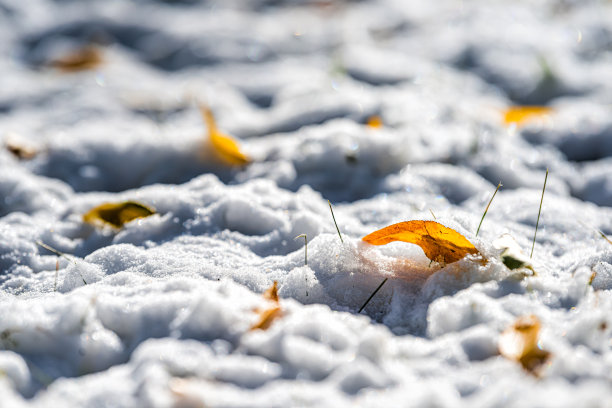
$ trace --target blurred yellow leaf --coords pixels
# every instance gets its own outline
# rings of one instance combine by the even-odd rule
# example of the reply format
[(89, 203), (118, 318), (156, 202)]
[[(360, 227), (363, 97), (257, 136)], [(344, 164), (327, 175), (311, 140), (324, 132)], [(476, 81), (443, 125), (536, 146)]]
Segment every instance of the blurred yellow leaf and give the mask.
[(264, 299), (272, 302), (273, 306), (270, 307), (263, 310), (255, 310), (259, 314), (259, 318), (258, 322), (253, 325), (249, 330), (255, 330), (259, 329), (264, 330), (268, 329), (275, 320), (283, 315), (283, 312), (280, 306), (278, 294), (277, 281), (274, 281), (273, 286), (266, 290), (263, 295)]
[(98, 206), (92, 209), (83, 215), (84, 222), (98, 226), (109, 225), (115, 228), (121, 228), (126, 223), (138, 218), (143, 218), (155, 214), (155, 210), (137, 202), (129, 201), (116, 203), (106, 203)]
[(377, 115), (373, 115), (368, 118), (366, 123), (368, 127), (375, 128), (382, 128), (384, 124), (381, 117)]
[(550, 357), (550, 352), (542, 349), (538, 346), (539, 334), (541, 326), (540, 320), (534, 315), (529, 315), (518, 318), (515, 323), (501, 334), (498, 345), (500, 354), (508, 359), (519, 362), (525, 370), (537, 376), (541, 367)]
[(238, 143), (230, 136), (225, 134), (218, 130), (212, 111), (207, 106), (201, 105), (200, 106), (201, 113), (207, 125), (210, 140), (215, 153), (225, 164), (236, 166), (243, 166), (250, 163), (252, 161), (248, 156), (241, 152)]
[(455, 262), (470, 254), (478, 254), (478, 251), (465, 237), (454, 230), (434, 221), (427, 221), (415, 220), (394, 224), (374, 232), (364, 237), (363, 241), (375, 245), (384, 245), (396, 241), (401, 241), (418, 245), (422, 248), (428, 258), (433, 261), (443, 264), (447, 264)]
[(86, 46), (86, 47), (79, 49), (52, 61), (51, 61), (50, 65), (64, 72), (75, 72), (95, 69), (104, 61), (102, 54), (99, 48), (94, 46)]
[(504, 123), (508, 125), (513, 124), (521, 125), (531, 120), (543, 117), (552, 113), (553, 109), (545, 106), (513, 106), (504, 111)]

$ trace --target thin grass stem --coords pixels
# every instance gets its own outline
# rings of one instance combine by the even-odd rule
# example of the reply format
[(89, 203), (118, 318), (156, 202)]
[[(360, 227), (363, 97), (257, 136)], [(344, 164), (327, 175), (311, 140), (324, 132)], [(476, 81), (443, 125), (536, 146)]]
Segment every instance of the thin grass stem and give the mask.
[(304, 252), (305, 260), (305, 265), (307, 265), (307, 246), (308, 242), (307, 235), (305, 234), (301, 234), (297, 236), (294, 239), (302, 238), (303, 237), (305, 241), (305, 254)]
[(538, 214), (532, 245), (530, 257), (531, 259), (533, 254), (534, 249), (539, 222), (543, 201), (543, 199), (546, 187), (547, 179), (549, 171), (547, 167), (546, 171), (544, 183), (542, 191), (541, 199)]
[(382, 287), (386, 282), (387, 282), (388, 278), (385, 278), (380, 284), (372, 293), (369, 297), (361, 307), (358, 312), (359, 313), (363, 312), (362, 311), (376, 294)]
[(336, 221), (331, 203), (328, 199), (328, 202), (333, 220), (338, 233), (340, 239), (342, 243), (344, 243), (343, 239)]
[(484, 219), (493, 200), (496, 194), (502, 185), (501, 181), (500, 181), (497, 186), (489, 202), (488, 203), (482, 216), (478, 227), (476, 232), (476, 236), (478, 236), (478, 234)]
[[(37, 240), (35, 243), (45, 249), (48, 250), (53, 253), (60, 257), (62, 257), (71, 262), (76, 266), (78, 266), (76, 260), (72, 259), (65, 254), (57, 250), (46, 244), (41, 241)], [(54, 291), (56, 291), (57, 279), (59, 265), (56, 261), (56, 272), (54, 286)], [(78, 272), (84, 284), (86, 285), (88, 284), (82, 275), (77, 268), (77, 274)]]

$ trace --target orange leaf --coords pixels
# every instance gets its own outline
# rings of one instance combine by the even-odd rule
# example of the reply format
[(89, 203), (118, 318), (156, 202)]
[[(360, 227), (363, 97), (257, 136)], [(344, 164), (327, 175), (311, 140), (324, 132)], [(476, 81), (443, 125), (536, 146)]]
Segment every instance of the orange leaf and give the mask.
[(273, 301), (278, 303), (279, 301), (278, 292), (277, 281), (274, 281), (273, 286), (268, 289), (264, 292), (263, 297), (267, 300)]
[(552, 109), (548, 107), (544, 106), (513, 106), (504, 111), (504, 123), (508, 125), (514, 123), (520, 125), (525, 123), (531, 120), (543, 117), (552, 113)]
[(262, 310), (256, 310), (259, 314), (259, 318), (258, 322), (253, 325), (249, 330), (254, 330), (258, 329), (265, 330), (269, 328), (275, 319), (280, 318), (283, 314), (279, 301), (278, 292), (277, 281), (274, 281), (273, 285), (263, 293), (263, 298), (274, 303), (272, 307)]
[(83, 215), (84, 222), (97, 226), (109, 225), (117, 229), (123, 227), (126, 223), (138, 218), (143, 218), (155, 214), (155, 210), (137, 202), (129, 201), (118, 203), (106, 203), (98, 206), (92, 209)]
[(250, 328), (250, 330), (255, 330), (259, 329), (264, 330), (268, 329), (270, 327), (274, 320), (282, 316), (282, 311), (280, 306), (276, 306), (269, 308), (259, 312), (260, 317), (259, 321)]
[(537, 376), (541, 367), (550, 357), (550, 352), (542, 349), (538, 346), (539, 334), (541, 326), (540, 320), (534, 315), (520, 317), (515, 323), (501, 334), (498, 345), (500, 354), (508, 359), (519, 362), (525, 370)]
[(377, 115), (373, 115), (368, 118), (366, 123), (368, 127), (375, 128), (382, 128), (384, 124), (381, 117)]
[(434, 221), (427, 221), (415, 220), (394, 224), (374, 232), (364, 237), (363, 241), (367, 242), (374, 245), (384, 245), (396, 241), (401, 241), (418, 245), (422, 248), (428, 258), (433, 261), (443, 264), (447, 264), (455, 262), (470, 254), (479, 254), (478, 250), (462, 235), (456, 231)]
[(243, 166), (251, 162), (251, 160), (248, 156), (241, 152), (238, 143), (230, 136), (225, 134), (218, 130), (212, 111), (207, 106), (201, 105), (200, 107), (201, 113), (207, 125), (209, 137), (215, 153), (225, 164), (236, 166)]
[(99, 48), (92, 46), (87, 46), (59, 58), (51, 62), (50, 65), (64, 72), (75, 72), (94, 69), (101, 65), (103, 61), (102, 53), (100, 52)]

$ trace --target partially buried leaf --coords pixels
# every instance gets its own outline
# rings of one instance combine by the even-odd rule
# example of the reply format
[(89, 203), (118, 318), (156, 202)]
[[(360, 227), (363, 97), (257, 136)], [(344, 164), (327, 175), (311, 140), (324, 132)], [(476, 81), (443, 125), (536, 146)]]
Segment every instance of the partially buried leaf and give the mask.
[(98, 47), (91, 46), (86, 46), (86, 47), (79, 49), (52, 61), (50, 65), (64, 72), (75, 72), (95, 69), (102, 64), (103, 60), (102, 54)]
[(241, 151), (237, 142), (230, 136), (225, 134), (218, 130), (212, 111), (207, 106), (201, 105), (200, 107), (201, 113), (207, 125), (209, 138), (215, 153), (225, 164), (236, 166), (243, 166), (251, 162), (251, 159)]
[(7, 140), (5, 144), (6, 149), (16, 157), (21, 160), (29, 160), (35, 157), (38, 152), (33, 147), (22, 144), (12, 140)]
[(273, 302), (273, 306), (262, 310), (255, 310), (259, 314), (259, 318), (258, 322), (251, 326), (250, 330), (258, 330), (256, 329), (264, 330), (268, 329), (271, 325), (276, 319), (281, 317), (283, 313), (280, 306), (278, 294), (277, 281), (274, 281), (273, 286), (266, 290), (263, 295), (264, 299)]
[(421, 247), (430, 260), (443, 264), (448, 264), (458, 261), (469, 254), (478, 254), (478, 251), (465, 237), (454, 230), (434, 221), (413, 220), (394, 224), (374, 232), (364, 237), (363, 241), (375, 245), (384, 245), (396, 241), (400, 241), (415, 244)]
[(273, 286), (268, 289), (264, 292), (263, 297), (267, 300), (273, 301), (278, 303), (279, 301), (278, 292), (277, 281), (274, 281)]
[(541, 325), (540, 320), (534, 315), (529, 315), (518, 318), (515, 323), (501, 334), (498, 345), (500, 354), (508, 359), (519, 362), (525, 370), (535, 375), (539, 375), (541, 367), (547, 361), (551, 353), (540, 348), (538, 344)]
[(368, 118), (366, 123), (368, 127), (375, 128), (382, 128), (383, 126), (383, 122), (381, 117), (377, 115), (373, 115)]
[(544, 117), (552, 113), (552, 109), (548, 107), (544, 106), (513, 106), (504, 111), (504, 124), (515, 124), (520, 125), (534, 119)]
[(501, 260), (508, 269), (513, 270), (524, 268), (531, 270), (535, 275), (535, 271), (529, 258), (521, 252), (519, 245), (516, 242), (510, 235), (505, 234), (493, 242), (494, 247), (501, 250), (500, 257)]
[(113, 203), (106, 203), (98, 206), (92, 209), (83, 215), (84, 222), (97, 226), (109, 225), (115, 228), (121, 228), (127, 223), (135, 219), (147, 217), (155, 213), (155, 210), (137, 202), (131, 201), (125, 201), (127, 202)]

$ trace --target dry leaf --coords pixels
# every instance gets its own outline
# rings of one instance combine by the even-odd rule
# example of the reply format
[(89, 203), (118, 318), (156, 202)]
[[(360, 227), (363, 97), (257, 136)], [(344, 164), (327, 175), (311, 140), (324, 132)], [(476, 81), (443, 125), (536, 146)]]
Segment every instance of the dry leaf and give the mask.
[(212, 111), (207, 106), (201, 105), (200, 106), (201, 113), (207, 125), (209, 137), (215, 153), (224, 163), (234, 166), (243, 166), (250, 163), (252, 161), (248, 156), (241, 152), (238, 143), (230, 136), (225, 134), (218, 130)]
[(544, 117), (552, 113), (552, 109), (548, 107), (544, 106), (513, 106), (504, 111), (504, 123), (508, 125), (513, 124), (521, 125), (531, 120), (539, 118)]
[(508, 359), (519, 362), (525, 370), (535, 375), (539, 375), (540, 369), (550, 356), (550, 352), (542, 349), (538, 346), (539, 334), (541, 326), (540, 320), (534, 315), (521, 316), (515, 323), (501, 334), (498, 345), (500, 354)]
[(274, 281), (273, 286), (266, 290), (263, 295), (264, 299), (268, 300), (279, 303), (277, 281)]
[(106, 203), (98, 206), (92, 209), (83, 215), (84, 222), (97, 226), (109, 225), (115, 228), (122, 228), (126, 223), (138, 218), (143, 218), (155, 214), (155, 210), (137, 202), (129, 201), (125, 202), (115, 203)]
[(92, 46), (87, 46), (59, 58), (50, 63), (51, 66), (65, 72), (75, 72), (95, 69), (102, 64), (103, 60), (102, 54), (98, 47)]
[(258, 322), (253, 325), (249, 330), (254, 330), (259, 329), (264, 330), (268, 329), (275, 320), (283, 315), (283, 312), (280, 306), (277, 285), (277, 281), (274, 281), (273, 286), (266, 290), (263, 295), (264, 299), (273, 302), (273, 306), (270, 307), (263, 310), (255, 310), (259, 314), (259, 318)]
[(366, 125), (372, 128), (382, 128), (384, 124), (381, 117), (377, 115), (372, 115), (374, 116), (370, 116), (367, 120)]
[(6, 149), (16, 157), (21, 160), (28, 160), (34, 158), (38, 152), (33, 147), (22, 144), (12, 140), (7, 140), (5, 144)]
[(456, 231), (434, 221), (427, 221), (415, 220), (394, 224), (374, 232), (364, 237), (363, 241), (367, 242), (374, 245), (384, 245), (396, 241), (401, 241), (418, 245), (422, 248), (428, 258), (441, 264), (448, 264), (458, 261), (469, 254), (479, 254), (478, 250), (462, 235)]

